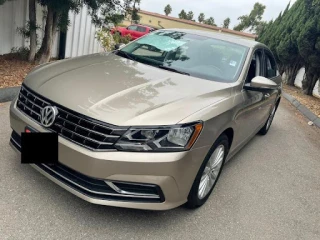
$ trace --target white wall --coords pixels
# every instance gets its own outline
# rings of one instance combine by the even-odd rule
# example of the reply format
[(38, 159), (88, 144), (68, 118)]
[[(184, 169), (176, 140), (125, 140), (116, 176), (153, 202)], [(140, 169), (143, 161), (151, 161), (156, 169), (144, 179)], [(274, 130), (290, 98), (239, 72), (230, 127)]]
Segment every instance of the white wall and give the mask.
[[(16, 0), (12, 1), (8, 1), (0, 6), (0, 54), (4, 54), (9, 53), (13, 47), (28, 47), (29, 43), (21, 35), (17, 33), (17, 27), (21, 27), (25, 26), (28, 19), (28, 0)], [(66, 52), (65, 57), (74, 57), (98, 52), (102, 51), (98, 42), (95, 38), (96, 27), (91, 22), (91, 18), (88, 13), (87, 8), (82, 8), (79, 14), (76, 15), (70, 11), (69, 15), (71, 22), (67, 33)], [(37, 31), (38, 37), (40, 43), (44, 33), (45, 20), (43, 17), (43, 8), (39, 5), (37, 5), (37, 24), (41, 26), (41, 29)], [(59, 33), (58, 33), (54, 42), (52, 56), (57, 58), (58, 54)]]
[[(298, 72), (296, 77), (295, 80), (295, 85), (298, 87), (302, 88), (302, 81), (304, 76), (305, 70), (305, 68), (301, 68)], [(320, 83), (318, 79), (318, 82), (317, 82), (313, 91), (313, 95), (318, 96), (316, 97), (320, 97)]]
[(11, 48), (16, 47), (20, 47), (25, 45), (25, 41), (16, 31), (17, 27), (22, 27), (25, 22), (27, 14), (27, 6), (28, 6), (27, 2), (22, 0), (16, 1), (7, 1), (4, 5), (0, 6), (0, 54), (2, 54), (10, 52)]
[(96, 27), (92, 24), (90, 16), (86, 7), (84, 7), (80, 10), (80, 14), (76, 14), (72, 12), (69, 13), (70, 23), (67, 34), (66, 50), (65, 55), (66, 58), (73, 57), (95, 53), (103, 51), (98, 42), (95, 38)]

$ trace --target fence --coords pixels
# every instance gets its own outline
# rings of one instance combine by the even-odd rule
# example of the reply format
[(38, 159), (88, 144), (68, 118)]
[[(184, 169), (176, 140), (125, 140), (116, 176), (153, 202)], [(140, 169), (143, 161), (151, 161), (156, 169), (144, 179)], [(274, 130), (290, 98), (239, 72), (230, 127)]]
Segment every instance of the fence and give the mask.
[[(15, 0), (13, 1), (8, 1), (0, 6), (0, 54), (10, 53), (12, 48), (26, 47), (30, 46), (28, 40), (23, 38), (17, 31), (17, 27), (24, 27), (28, 20), (28, 0)], [(79, 15), (69, 11), (70, 25), (67, 32), (65, 55), (66, 58), (79, 56), (99, 52), (102, 50), (98, 42), (95, 38), (96, 27), (91, 22), (91, 18), (86, 7), (81, 9)], [(37, 4), (36, 15), (37, 13), (37, 24), (41, 27), (37, 32), (38, 39), (42, 39), (44, 34), (45, 21), (44, 14), (44, 8)], [(52, 57), (57, 57), (59, 50), (59, 40), (60, 34), (58, 33), (54, 42), (52, 54)]]

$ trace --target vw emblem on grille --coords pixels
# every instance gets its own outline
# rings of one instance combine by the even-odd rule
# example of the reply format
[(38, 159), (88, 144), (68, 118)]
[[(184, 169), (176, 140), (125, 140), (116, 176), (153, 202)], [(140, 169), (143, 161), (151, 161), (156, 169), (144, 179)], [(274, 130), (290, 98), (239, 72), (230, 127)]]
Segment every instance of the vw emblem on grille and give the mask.
[(58, 111), (56, 107), (52, 106), (45, 106), (41, 111), (41, 116), (40, 120), (41, 124), (45, 127), (49, 127), (53, 124), (58, 113)]

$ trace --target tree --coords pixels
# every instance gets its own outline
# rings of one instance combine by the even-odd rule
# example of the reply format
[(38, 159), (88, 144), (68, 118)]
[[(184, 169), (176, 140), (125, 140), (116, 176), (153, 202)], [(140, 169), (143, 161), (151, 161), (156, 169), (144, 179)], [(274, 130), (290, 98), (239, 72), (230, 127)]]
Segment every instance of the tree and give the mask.
[(71, 0), (38, 0), (42, 6), (47, 8), (46, 18), (45, 31), (44, 36), (42, 40), (42, 44), (39, 51), (40, 58), (39, 62), (40, 64), (44, 63), (49, 62), (51, 56), (52, 50), (53, 42), (55, 38), (58, 27), (59, 21), (62, 17), (65, 12), (69, 12), (69, 10), (79, 11), (80, 6), (80, 2), (78, 2)]
[(164, 11), (166, 16), (168, 16), (170, 13), (171, 15), (172, 9), (170, 4), (169, 4), (165, 6)]
[(13, 1), (11, 0), (0, 0), (0, 5), (4, 4), (6, 1)]
[(229, 17), (227, 18), (223, 21), (223, 23), (222, 27), (228, 29), (230, 24), (230, 18)]
[(137, 6), (135, 5), (140, 6), (140, 4), (141, 0), (134, 0), (133, 2), (133, 6), (131, 15), (131, 19), (134, 21), (140, 21), (141, 18), (139, 14), (138, 15), (139, 8), (135, 7)]
[(185, 10), (181, 10), (181, 11), (178, 15), (180, 19), (187, 19), (187, 12), (186, 14)]
[(193, 20), (194, 14), (192, 11), (189, 11), (187, 14), (186, 19), (189, 20)]
[(289, 85), (294, 85), (295, 78), (300, 68), (304, 66), (305, 68), (305, 74), (302, 83), (302, 89), (304, 94), (311, 95), (317, 81), (320, 77), (320, 70), (319, 66), (320, 58), (320, 0), (297, 0), (290, 8), (289, 3), (283, 13), (279, 15), (277, 19), (266, 24), (262, 32), (261, 32), (258, 40), (269, 46), (274, 53), (279, 66), (280, 73), (286, 73), (287, 78), (285, 82)]
[(29, 0), (29, 20), (30, 38), (30, 49), (28, 57), (28, 61), (34, 61), (37, 47), (37, 36), (36, 32), (37, 28), (36, 19), (36, 1), (34, 0)]
[(320, 0), (303, 0), (304, 6), (303, 10), (304, 14), (304, 18), (300, 20), (299, 25), (304, 27), (299, 27), (299, 34), (296, 39), (300, 54), (303, 59), (304, 64), (305, 68), (305, 74), (304, 78), (302, 82), (302, 88), (304, 93), (311, 96), (316, 83), (320, 77), (320, 69), (319, 65), (320, 61), (320, 6)]
[(266, 21), (261, 21), (256, 27), (255, 34), (259, 36), (264, 30), (268, 24)]
[[(55, 38), (58, 27), (61, 31), (66, 31), (70, 22), (68, 18), (68, 12), (71, 11), (78, 13), (81, 7), (85, 5), (87, 6), (92, 17), (94, 24), (101, 25), (103, 21), (106, 21), (111, 19), (115, 19), (119, 20), (119, 16), (123, 16), (130, 14), (135, 19), (139, 18), (137, 6), (140, 4), (140, 0), (125, 0), (121, 1), (107, 0), (86, 0), (82, 1), (76, 0), (37, 0), (42, 6), (47, 8), (45, 32), (40, 49), (38, 53), (40, 56), (40, 63), (44, 63), (49, 61), (51, 56), (53, 42)], [(100, 15), (108, 15), (104, 18), (101, 18)]]
[(262, 17), (264, 13), (266, 6), (258, 2), (254, 4), (254, 6), (249, 15), (243, 15), (237, 18), (240, 20), (240, 23), (234, 27), (234, 30), (239, 31), (244, 31), (248, 29), (249, 29), (250, 32), (252, 32), (256, 33), (257, 29), (261, 22)]
[(215, 23), (215, 21), (213, 17), (209, 17), (211, 18), (204, 20), (204, 23), (208, 25), (217, 26)]
[(303, 13), (301, 11), (302, 2), (298, 0), (291, 8), (290, 11), (285, 11), (279, 14), (278, 18), (272, 23), (267, 25), (267, 28), (261, 32), (261, 35), (258, 40), (261, 41), (270, 47), (273, 52), (274, 53), (280, 68), (280, 73), (286, 72), (286, 83), (293, 86), (298, 71), (303, 65), (303, 60), (300, 54), (296, 41), (302, 26), (297, 24), (303, 17)]
[(205, 17), (204, 13), (200, 13), (198, 17), (198, 19), (199, 23), (203, 23), (205, 19)]

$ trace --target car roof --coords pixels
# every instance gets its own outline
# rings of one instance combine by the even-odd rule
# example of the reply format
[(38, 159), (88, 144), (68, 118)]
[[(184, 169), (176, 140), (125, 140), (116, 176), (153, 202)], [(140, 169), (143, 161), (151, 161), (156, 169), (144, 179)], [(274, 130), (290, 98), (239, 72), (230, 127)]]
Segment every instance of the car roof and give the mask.
[(183, 32), (191, 34), (194, 34), (211, 38), (213, 38), (230, 42), (245, 46), (251, 48), (253, 48), (257, 46), (266, 47), (265, 45), (259, 42), (252, 40), (247, 39), (232, 35), (224, 33), (207, 31), (190, 29), (171, 28), (167, 28), (165, 29), (161, 29), (159, 30), (178, 31)]

